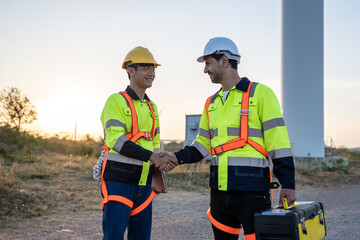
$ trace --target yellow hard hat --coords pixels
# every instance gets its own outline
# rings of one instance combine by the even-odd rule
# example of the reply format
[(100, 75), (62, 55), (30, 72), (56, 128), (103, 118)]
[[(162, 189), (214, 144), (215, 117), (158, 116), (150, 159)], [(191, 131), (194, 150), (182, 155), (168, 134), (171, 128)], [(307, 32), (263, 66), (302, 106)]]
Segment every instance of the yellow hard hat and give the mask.
[(131, 64), (153, 64), (156, 66), (162, 66), (156, 62), (153, 56), (150, 51), (146, 48), (139, 46), (131, 50), (126, 56), (122, 65), (122, 69), (126, 69), (126, 63), (131, 62)]

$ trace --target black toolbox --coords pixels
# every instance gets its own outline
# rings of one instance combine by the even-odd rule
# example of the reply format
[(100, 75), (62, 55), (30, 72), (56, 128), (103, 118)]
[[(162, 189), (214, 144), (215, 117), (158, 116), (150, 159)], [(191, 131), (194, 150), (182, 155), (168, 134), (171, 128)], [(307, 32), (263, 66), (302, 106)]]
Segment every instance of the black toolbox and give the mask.
[(295, 202), (295, 206), (286, 210), (283, 208), (273, 208), (259, 213), (255, 213), (254, 217), (255, 221), (255, 232), (257, 240), (316, 240), (321, 239), (326, 236), (326, 228), (323, 204), (319, 202), (303, 202)]

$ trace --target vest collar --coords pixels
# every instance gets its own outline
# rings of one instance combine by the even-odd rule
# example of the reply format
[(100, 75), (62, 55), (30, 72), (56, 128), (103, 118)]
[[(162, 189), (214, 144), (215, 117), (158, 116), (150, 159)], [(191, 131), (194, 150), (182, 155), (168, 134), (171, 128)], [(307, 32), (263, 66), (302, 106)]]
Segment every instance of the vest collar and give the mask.
[[(127, 86), (126, 90), (125, 90), (128, 94), (133, 100), (140, 100), (140, 99), (137, 95), (130, 87), (131, 86)], [(150, 101), (150, 100), (146, 93), (145, 94), (144, 99), (148, 101)]]
[(248, 89), (250, 82), (248, 78), (244, 77), (240, 79), (242, 80), (236, 85), (236, 89), (240, 90), (244, 92), (246, 92)]

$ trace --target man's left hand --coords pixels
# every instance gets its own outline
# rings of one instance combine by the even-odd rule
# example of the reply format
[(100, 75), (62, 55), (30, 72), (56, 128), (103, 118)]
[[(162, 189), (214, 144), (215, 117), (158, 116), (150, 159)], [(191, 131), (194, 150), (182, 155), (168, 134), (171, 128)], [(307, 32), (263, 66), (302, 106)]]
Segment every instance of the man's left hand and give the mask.
[(282, 201), (282, 199), (285, 198), (287, 199), (289, 207), (292, 203), (294, 203), (296, 199), (296, 191), (294, 189), (290, 189), (282, 188), (280, 192), (279, 205), (283, 206)]

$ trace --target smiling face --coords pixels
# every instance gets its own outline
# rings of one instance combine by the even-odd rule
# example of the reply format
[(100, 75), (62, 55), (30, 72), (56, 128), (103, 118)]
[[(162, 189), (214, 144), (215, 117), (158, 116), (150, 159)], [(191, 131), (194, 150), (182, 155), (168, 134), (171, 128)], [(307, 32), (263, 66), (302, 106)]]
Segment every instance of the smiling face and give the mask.
[(222, 81), (223, 71), (222, 66), (222, 62), (221, 60), (217, 61), (216, 59), (211, 56), (207, 56), (206, 58), (205, 56), (205, 62), (204, 73), (207, 73), (213, 83), (221, 83)]
[(129, 66), (127, 70), (129, 74), (130, 78), (130, 87), (134, 89), (139, 89), (146, 90), (146, 89), (151, 87), (153, 82), (155, 78), (155, 69), (154, 65), (136, 65), (134, 66)]

